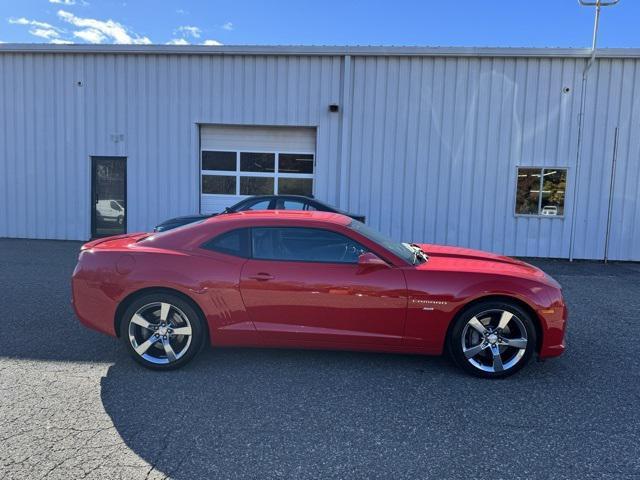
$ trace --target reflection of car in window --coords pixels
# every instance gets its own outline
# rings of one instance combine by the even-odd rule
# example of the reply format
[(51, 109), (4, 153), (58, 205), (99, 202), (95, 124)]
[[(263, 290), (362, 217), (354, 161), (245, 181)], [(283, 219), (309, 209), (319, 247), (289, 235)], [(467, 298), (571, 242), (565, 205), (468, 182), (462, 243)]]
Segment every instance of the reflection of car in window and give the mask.
[(108, 222), (117, 222), (118, 224), (122, 224), (124, 219), (124, 215), (125, 209), (119, 201), (113, 200), (98, 200), (96, 205), (96, 209), (97, 213), (102, 220)]
[(553, 216), (558, 215), (558, 207), (556, 206), (544, 206), (541, 212), (542, 215), (549, 216)]

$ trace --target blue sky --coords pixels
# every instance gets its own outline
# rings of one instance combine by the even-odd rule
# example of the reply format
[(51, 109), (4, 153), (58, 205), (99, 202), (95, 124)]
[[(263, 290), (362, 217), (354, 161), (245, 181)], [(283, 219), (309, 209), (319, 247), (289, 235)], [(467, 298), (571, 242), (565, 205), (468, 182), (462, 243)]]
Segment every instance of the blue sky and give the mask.
[[(90, 43), (267, 44), (480, 46), (583, 47), (590, 45), (593, 14), (593, 9), (579, 6), (577, 0), (369, 0), (325, 0), (321, 1), (287, 0), (0, 0), (0, 41), (24, 43)], [(621, 0), (619, 4), (603, 10), (599, 47), (640, 47), (640, 0)]]

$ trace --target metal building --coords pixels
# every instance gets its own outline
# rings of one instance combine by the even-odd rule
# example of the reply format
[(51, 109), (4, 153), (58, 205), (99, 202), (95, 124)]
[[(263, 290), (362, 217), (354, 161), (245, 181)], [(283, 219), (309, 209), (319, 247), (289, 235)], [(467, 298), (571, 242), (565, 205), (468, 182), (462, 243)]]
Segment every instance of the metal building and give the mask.
[(147, 230), (170, 216), (219, 210), (247, 194), (273, 192), (308, 193), (345, 209), (365, 214), (369, 224), (398, 239), (468, 246), (512, 255), (596, 259), (640, 260), (640, 50), (601, 50), (588, 76), (581, 147), (578, 155), (581, 83), (589, 50), (521, 49), (310, 47), (15, 45), (0, 46), (0, 237), (86, 239), (101, 234)]

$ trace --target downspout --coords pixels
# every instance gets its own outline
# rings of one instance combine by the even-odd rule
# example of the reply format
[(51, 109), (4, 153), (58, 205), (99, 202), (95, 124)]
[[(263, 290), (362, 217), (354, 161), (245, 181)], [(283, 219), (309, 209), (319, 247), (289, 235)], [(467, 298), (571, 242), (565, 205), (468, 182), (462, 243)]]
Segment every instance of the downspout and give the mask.
[(337, 203), (340, 208), (344, 209), (348, 209), (348, 188), (349, 166), (350, 159), (348, 158), (350, 145), (350, 135), (349, 137), (352, 100), (351, 96), (351, 70), (352, 68), (351, 55), (344, 55), (343, 60), (343, 73), (342, 77), (340, 115), (341, 115), (339, 131), (339, 156), (340, 160), (339, 165), (340, 170), (339, 183), (339, 192), (337, 192)]
[(594, 62), (596, 54), (597, 40), (600, 14), (602, 6), (609, 6), (617, 4), (620, 0), (612, 0), (604, 3), (600, 0), (596, 0), (596, 2), (588, 2), (584, 0), (579, 0), (580, 4), (586, 6), (595, 6), (596, 8), (592, 40), (591, 53), (583, 72), (582, 78), (580, 107), (578, 119), (579, 120), (576, 164), (574, 178), (575, 183), (572, 206), (572, 220), (570, 234), (570, 241), (569, 260), (571, 263), (574, 259), (574, 250), (575, 234), (577, 218), (577, 206), (579, 185), (580, 163), (582, 149), (584, 129), (584, 121), (586, 102), (587, 81), (589, 72)]

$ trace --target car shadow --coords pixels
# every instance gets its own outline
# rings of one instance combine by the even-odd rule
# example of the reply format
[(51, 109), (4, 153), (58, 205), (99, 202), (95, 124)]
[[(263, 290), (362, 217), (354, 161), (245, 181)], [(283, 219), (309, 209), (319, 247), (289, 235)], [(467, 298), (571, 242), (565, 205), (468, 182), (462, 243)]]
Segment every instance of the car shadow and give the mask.
[(204, 351), (195, 362), (177, 371), (161, 372), (146, 370), (120, 354), (101, 381), (101, 395), (103, 406), (126, 445), (157, 470), (174, 479), (213, 478), (355, 478), (388, 478), (400, 476), (420, 477), (426, 468), (435, 472), (436, 476), (447, 477), (449, 450), (459, 448), (460, 434), (482, 441), (484, 420), (478, 415), (477, 408), (486, 409), (508, 390), (520, 389), (516, 397), (531, 395), (536, 389), (534, 377), (547, 376), (535, 363), (527, 376), (508, 382), (488, 382), (464, 375), (442, 357), (339, 352), (254, 349), (217, 349)]

